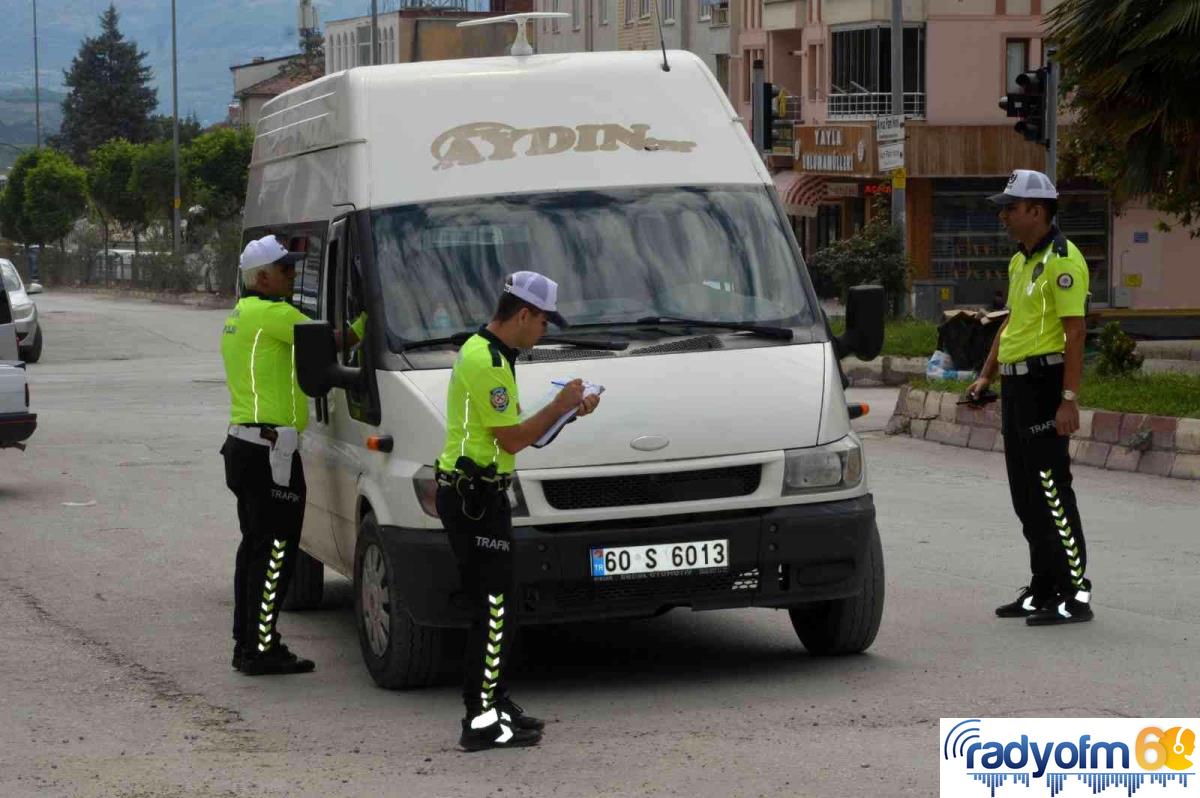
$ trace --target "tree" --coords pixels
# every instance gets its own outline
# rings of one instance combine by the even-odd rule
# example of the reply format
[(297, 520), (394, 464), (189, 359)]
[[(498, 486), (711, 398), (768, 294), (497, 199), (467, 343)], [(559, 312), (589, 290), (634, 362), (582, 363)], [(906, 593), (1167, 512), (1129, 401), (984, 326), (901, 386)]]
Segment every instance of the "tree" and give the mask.
[(254, 132), (249, 129), (220, 128), (199, 136), (185, 152), (184, 157), (194, 200), (205, 207), (209, 215), (217, 219), (228, 219), (240, 213), (244, 204), (248, 175), (254, 140)]
[(31, 232), (31, 226), (25, 211), (25, 186), (28, 175), (39, 163), (43, 155), (51, 151), (46, 149), (25, 151), (16, 160), (10, 172), (6, 189), (0, 196), (0, 234), (9, 239), (27, 244), (34, 241)]
[(28, 234), (31, 241), (41, 244), (64, 239), (76, 222), (86, 212), (87, 198), (87, 184), (86, 173), (65, 155), (56, 151), (44, 151), (36, 167), (30, 170), (25, 180), (24, 191), (25, 216), (28, 222)]
[(85, 162), (88, 153), (103, 142), (119, 137), (138, 144), (151, 138), (150, 114), (158, 104), (156, 90), (149, 86), (153, 71), (143, 63), (148, 54), (139, 51), (135, 43), (125, 41), (118, 28), (118, 14), (111, 4), (101, 18), (101, 35), (85, 39), (69, 70), (65, 71), (65, 84), (70, 90), (63, 104), (63, 120), (59, 139), (62, 149), (78, 162)]
[(301, 30), (300, 46), (301, 50), (300, 55), (289, 60), (281, 70), (282, 74), (292, 78), (300, 78), (307, 82), (322, 77), (325, 73), (325, 61), (324, 38), (319, 30)]
[(1200, 5), (1192, 0), (1145, 0), (1138, 2), (1103, 0), (1066, 0), (1047, 15), (1049, 38), (1059, 42), (1059, 58), (1063, 68), (1062, 90), (1077, 118), (1064, 142), (1063, 174), (1093, 176), (1109, 186), (1117, 203), (1145, 195), (1153, 208), (1175, 216), (1196, 235), (1200, 233), (1200, 96), (1186, 77), (1200, 70)]
[[(173, 141), (173, 121), (170, 115), (156, 115), (150, 117), (151, 136), (149, 140), (160, 141)], [(203, 127), (193, 111), (192, 115), (179, 119), (179, 140), (181, 148), (188, 145), (203, 132)]]
[(131, 189), (134, 166), (138, 153), (138, 146), (123, 139), (113, 139), (90, 152), (87, 174), (89, 195), (103, 225), (105, 252), (109, 247), (109, 227), (112, 221), (137, 231), (146, 227), (147, 203), (144, 197)]
[[(174, 154), (171, 142), (151, 142), (137, 146), (129, 186), (131, 191), (143, 198), (146, 203), (149, 220), (167, 220), (173, 218), (174, 206)], [(181, 175), (181, 194), (187, 186), (186, 175)], [(181, 169), (185, 166), (181, 157)]]
[(809, 261), (809, 270), (820, 295), (838, 295), (845, 303), (850, 287), (861, 284), (877, 284), (883, 287), (895, 314), (903, 298), (911, 270), (900, 231), (890, 225), (886, 201), (880, 200), (874, 207), (872, 218), (860, 231), (850, 238), (840, 240), (817, 252)]

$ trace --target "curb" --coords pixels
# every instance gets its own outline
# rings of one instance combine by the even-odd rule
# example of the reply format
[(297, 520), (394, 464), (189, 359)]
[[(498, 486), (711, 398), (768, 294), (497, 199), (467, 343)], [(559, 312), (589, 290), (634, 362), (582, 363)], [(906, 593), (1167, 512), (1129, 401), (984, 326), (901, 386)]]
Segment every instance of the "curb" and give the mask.
[(231, 309), (236, 303), (236, 298), (221, 294), (212, 294), (189, 292), (178, 293), (96, 287), (92, 288), (80, 286), (55, 286), (52, 292), (56, 294), (69, 294), (119, 300), (133, 300), (164, 304), (179, 305), (204, 309)]
[(925, 377), (927, 358), (910, 358), (895, 356), (883, 356), (868, 362), (852, 357), (847, 357), (841, 361), (843, 371), (849, 380), (852, 387), (906, 386), (913, 378)]
[[(1200, 419), (1158, 416), (1087, 409), (1080, 409), (1080, 429), (1071, 437), (1070, 454), (1074, 463), (1113, 471), (1132, 472), (1183, 479), (1200, 480)], [(999, 402), (994, 402), (980, 409), (957, 405), (959, 395), (947, 392), (923, 391), (906, 384), (901, 388), (894, 411), (884, 431), (890, 435), (906, 434), (912, 437), (962, 447), (990, 451), (1003, 451)]]

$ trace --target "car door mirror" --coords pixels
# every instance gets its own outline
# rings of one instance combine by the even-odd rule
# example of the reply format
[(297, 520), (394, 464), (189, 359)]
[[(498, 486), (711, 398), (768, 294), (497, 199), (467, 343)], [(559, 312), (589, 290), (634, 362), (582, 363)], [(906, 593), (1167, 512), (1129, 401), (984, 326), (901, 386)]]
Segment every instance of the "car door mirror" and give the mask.
[(839, 359), (852, 355), (864, 361), (870, 361), (877, 357), (882, 349), (884, 339), (885, 295), (882, 287), (875, 285), (861, 285), (850, 288), (848, 293), (845, 332), (834, 340), (836, 353)]
[(297, 324), (294, 329), (295, 359), (297, 381), (306, 395), (316, 398), (324, 397), (332, 388), (352, 388), (360, 385), (362, 378), (362, 369), (347, 367), (338, 363), (336, 342), (329, 321), (314, 321)]

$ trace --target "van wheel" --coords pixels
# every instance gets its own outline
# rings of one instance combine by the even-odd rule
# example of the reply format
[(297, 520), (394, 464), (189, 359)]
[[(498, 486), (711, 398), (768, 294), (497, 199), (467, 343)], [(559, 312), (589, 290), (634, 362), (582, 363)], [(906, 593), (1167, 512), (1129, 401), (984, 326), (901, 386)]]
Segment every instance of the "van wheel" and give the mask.
[(445, 656), (447, 630), (420, 625), (414, 622), (403, 602), (400, 589), (393, 576), (396, 571), (382, 540), (374, 514), (368, 513), (360, 524), (355, 556), (354, 580), (355, 590), (355, 609), (361, 649), (365, 664), (376, 684), (389, 690), (425, 686), (437, 683)]
[(28, 348), (21, 349), (19, 353), (21, 360), (27, 363), (37, 363), (40, 359), (43, 347), (43, 340), (40, 323), (35, 332), (32, 342)]
[(873, 525), (865, 563), (867, 575), (863, 590), (859, 595), (843, 599), (807, 603), (789, 608), (791, 622), (802, 644), (813, 655), (840, 655), (858, 653), (866, 650), (874, 641), (880, 624), (884, 603), (884, 567), (882, 549), (877, 527)]
[(288, 611), (319, 609), (323, 597), (324, 575), (324, 566), (322, 562), (302, 551), (297, 550), (297, 558), (282, 609)]

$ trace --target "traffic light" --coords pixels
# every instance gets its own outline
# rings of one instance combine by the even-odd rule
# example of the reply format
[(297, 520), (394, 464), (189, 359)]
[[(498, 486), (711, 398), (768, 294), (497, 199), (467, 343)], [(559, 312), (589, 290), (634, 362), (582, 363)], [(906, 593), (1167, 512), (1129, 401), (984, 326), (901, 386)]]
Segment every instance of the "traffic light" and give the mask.
[(783, 90), (779, 87), (775, 87), (771, 82), (762, 82), (763, 129), (762, 136), (762, 151), (768, 153), (772, 151), (774, 143), (774, 127), (777, 114), (777, 100)]
[(1023, 73), (1017, 77), (1016, 82), (1021, 89), (1020, 93), (1003, 95), (998, 105), (1008, 116), (1020, 119), (1013, 128), (1027, 140), (1047, 145), (1047, 127), (1046, 112), (1047, 108), (1046, 85), (1047, 69), (1043, 68)]

